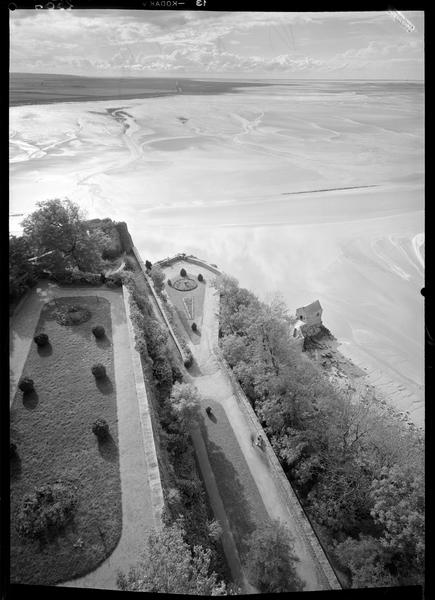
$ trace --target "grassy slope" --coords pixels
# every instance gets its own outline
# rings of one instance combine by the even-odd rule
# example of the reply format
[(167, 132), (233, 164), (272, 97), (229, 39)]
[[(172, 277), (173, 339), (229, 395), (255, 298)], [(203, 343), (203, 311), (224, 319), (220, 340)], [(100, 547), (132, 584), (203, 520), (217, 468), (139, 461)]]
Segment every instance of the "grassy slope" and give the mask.
[[(24, 399), (22, 393), (18, 391), (11, 409), (11, 440), (17, 442), (19, 458), (11, 464), (11, 582), (46, 584), (60, 582), (93, 570), (115, 547), (120, 537), (122, 524), (116, 403), (110, 310), (109, 301), (100, 298), (98, 304), (95, 297), (62, 300), (83, 305), (91, 310), (92, 318), (84, 324), (64, 328), (50, 318), (51, 309), (45, 306), (36, 329), (48, 332), (53, 352), (45, 356), (32, 344), (23, 372), (34, 380), (37, 398)], [(15, 510), (24, 493), (31, 492), (34, 486), (58, 478), (66, 478), (78, 481), (80, 488), (80, 501), (74, 521), (63, 534), (48, 543), (23, 541), (15, 532), (13, 519)], [(99, 445), (90, 427), (97, 417), (104, 417), (109, 424), (112, 438), (104, 445)], [(97, 361), (105, 364), (109, 378), (104, 387), (98, 388), (89, 368)], [(96, 341), (90, 329), (97, 324), (104, 325), (107, 338), (101, 342)], [(80, 548), (72, 545), (81, 539), (84, 545)]]

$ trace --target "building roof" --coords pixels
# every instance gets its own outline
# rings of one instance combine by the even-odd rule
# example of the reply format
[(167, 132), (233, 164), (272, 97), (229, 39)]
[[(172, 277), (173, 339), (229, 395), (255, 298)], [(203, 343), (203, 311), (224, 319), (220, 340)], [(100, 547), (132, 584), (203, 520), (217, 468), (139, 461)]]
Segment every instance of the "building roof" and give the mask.
[(297, 312), (301, 311), (305, 313), (314, 313), (319, 311), (322, 310), (319, 300), (317, 300), (306, 306), (301, 307), (297, 309)]

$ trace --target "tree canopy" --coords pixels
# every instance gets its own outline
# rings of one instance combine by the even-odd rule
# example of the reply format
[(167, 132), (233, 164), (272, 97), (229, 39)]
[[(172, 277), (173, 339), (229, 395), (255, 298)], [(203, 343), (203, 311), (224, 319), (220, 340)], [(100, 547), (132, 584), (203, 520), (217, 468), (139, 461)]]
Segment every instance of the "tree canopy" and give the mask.
[(249, 581), (263, 593), (282, 593), (302, 590), (303, 585), (296, 572), (295, 565), (298, 559), (294, 556), (292, 540), (289, 532), (283, 524), (278, 521), (272, 521), (272, 523), (265, 525), (254, 531), (249, 540), (249, 549), (246, 560), (247, 571)]
[(127, 575), (123, 574), (118, 574), (118, 587), (124, 591), (134, 591), (158, 593), (169, 593), (196, 595), (226, 595), (225, 583), (218, 583), (216, 573), (210, 571), (211, 553), (210, 549), (204, 549), (200, 544), (192, 548), (183, 540), (184, 531), (180, 523), (175, 523), (170, 526), (166, 526), (161, 530), (152, 532), (148, 539), (148, 547), (143, 557), (135, 567), (131, 568)]
[[(294, 486), (312, 522), (323, 527), (332, 550), (334, 544), (347, 542), (346, 551), (340, 554), (353, 579), (352, 586), (367, 585), (370, 577), (375, 581), (421, 583), (423, 579), (424, 514), (423, 479), (424, 448), (421, 432), (397, 418), (392, 411), (378, 401), (373, 391), (343, 392), (333, 387), (323, 371), (304, 353), (300, 351), (291, 334), (292, 317), (279, 297), (272, 300), (270, 305), (261, 302), (249, 291), (239, 287), (235, 278), (223, 276), (218, 279), (216, 286), (220, 293), (220, 348), (255, 410), (286, 473)], [(363, 568), (360, 558), (371, 543), (379, 549), (377, 561), (369, 568)]]
[(110, 244), (110, 240), (102, 231), (93, 228), (89, 229), (78, 206), (69, 199), (52, 199), (36, 204), (39, 208), (22, 221), (23, 229), (23, 235), (32, 251), (38, 259), (38, 264), (44, 269), (56, 272), (75, 267), (86, 272), (96, 272), (101, 266), (101, 254), (105, 247)]
[(200, 411), (200, 403), (201, 397), (199, 392), (193, 384), (188, 384), (176, 382), (172, 389), (170, 400), (172, 407), (175, 413), (179, 415), (180, 421), (188, 427), (198, 422)]

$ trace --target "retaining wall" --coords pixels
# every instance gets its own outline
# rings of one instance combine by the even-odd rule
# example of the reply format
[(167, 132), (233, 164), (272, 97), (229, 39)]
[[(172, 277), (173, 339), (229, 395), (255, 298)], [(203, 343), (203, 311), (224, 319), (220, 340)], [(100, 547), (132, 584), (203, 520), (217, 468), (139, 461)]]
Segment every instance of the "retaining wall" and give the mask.
[(127, 324), (130, 341), (130, 349), (135, 381), (136, 390), (145, 457), (148, 471), (148, 477), (150, 486), (152, 509), (155, 527), (158, 528), (162, 527), (162, 513), (164, 506), (163, 494), (152, 422), (152, 408), (148, 399), (144, 380), (140, 356), (139, 352), (135, 349), (135, 336), (132, 322), (130, 316), (130, 294), (126, 286), (122, 286), (124, 303), (127, 319)]
[(145, 279), (152, 294), (155, 300), (159, 310), (164, 320), (170, 334), (180, 354), (183, 363), (187, 360), (187, 356), (184, 351), (178, 340), (168, 319), (160, 299), (155, 291), (152, 280), (147, 274), (145, 265), (142, 260), (136, 248), (133, 245), (132, 250), (135, 256), (144, 275)]
[(230, 367), (223, 357), (219, 349), (215, 347), (214, 352), (219, 364), (227, 375), (231, 383), (234, 394), (239, 405), (251, 422), (255, 430), (265, 440), (264, 449), (276, 481), (282, 494), (286, 501), (300, 535), (305, 542), (315, 564), (317, 564), (326, 588), (341, 589), (339, 581), (326, 556), (306, 514), (303, 509), (283, 470), (281, 465), (249, 401)]

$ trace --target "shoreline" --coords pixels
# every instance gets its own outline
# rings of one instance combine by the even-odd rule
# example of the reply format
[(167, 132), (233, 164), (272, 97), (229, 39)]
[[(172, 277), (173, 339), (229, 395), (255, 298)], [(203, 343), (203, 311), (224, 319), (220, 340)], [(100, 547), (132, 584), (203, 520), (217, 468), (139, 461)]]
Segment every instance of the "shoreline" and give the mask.
[[(314, 340), (314, 345), (306, 351), (307, 355), (318, 365), (328, 378), (332, 385), (341, 391), (347, 392), (354, 396), (358, 396), (372, 392), (377, 403), (383, 406), (398, 419), (407, 422), (411, 422), (421, 431), (425, 432), (424, 411), (424, 392), (423, 387), (411, 382), (406, 386), (392, 377), (385, 369), (370, 368), (360, 353), (335, 337), (331, 339), (325, 336), (318, 340)], [(414, 398), (413, 403), (418, 404), (414, 410), (405, 410), (410, 404), (410, 398)], [(423, 398), (419, 398), (419, 391)]]

